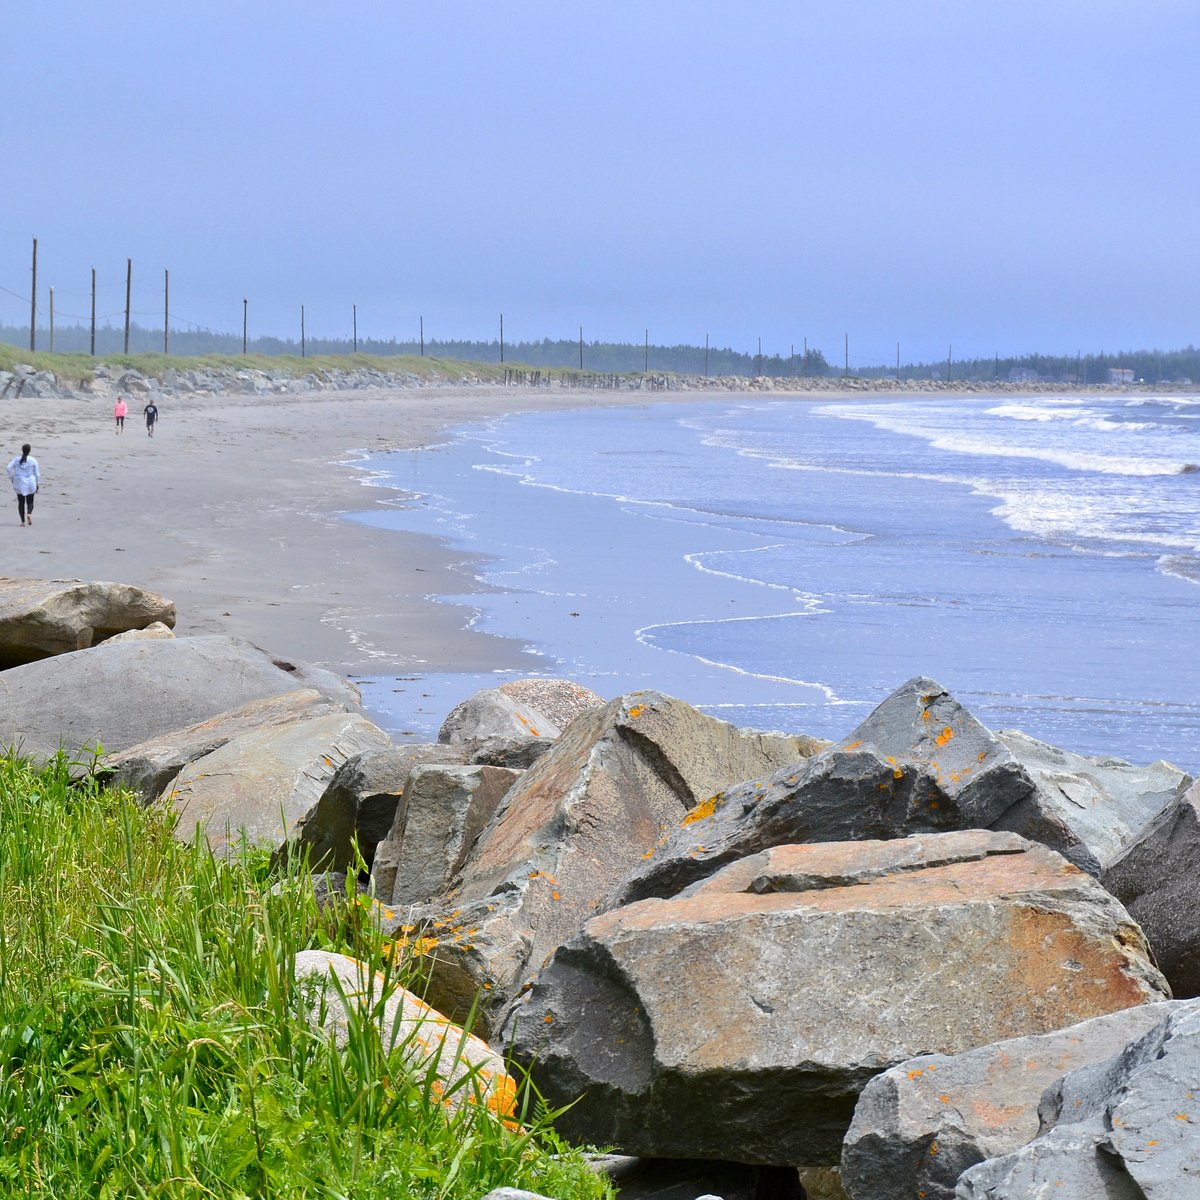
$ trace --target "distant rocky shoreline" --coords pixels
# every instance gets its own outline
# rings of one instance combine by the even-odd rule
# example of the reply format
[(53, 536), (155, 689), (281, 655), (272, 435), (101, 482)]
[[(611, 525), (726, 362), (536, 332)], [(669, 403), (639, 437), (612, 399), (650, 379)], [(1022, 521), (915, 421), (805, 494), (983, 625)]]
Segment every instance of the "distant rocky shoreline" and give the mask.
[(221, 395), (294, 395), (323, 392), (448, 387), (511, 387), (571, 391), (583, 388), (629, 392), (696, 391), (806, 393), (908, 393), (1053, 394), (1065, 392), (1089, 394), (1146, 394), (1187, 390), (1177, 386), (1091, 385), (1087, 387), (1047, 383), (873, 379), (852, 377), (699, 376), (649, 372), (625, 374), (517, 367), (479, 370), (477, 364), (461, 363), (461, 370), (448, 369), (444, 361), (436, 374), (423, 375), (408, 370), (386, 371), (364, 367), (340, 369), (315, 368), (301, 374), (282, 366), (275, 371), (249, 367), (167, 367), (158, 375), (99, 361), (89, 378), (70, 377), (19, 363), (10, 370), (0, 370), (0, 400), (24, 398), (111, 398), (120, 393), (156, 399)]

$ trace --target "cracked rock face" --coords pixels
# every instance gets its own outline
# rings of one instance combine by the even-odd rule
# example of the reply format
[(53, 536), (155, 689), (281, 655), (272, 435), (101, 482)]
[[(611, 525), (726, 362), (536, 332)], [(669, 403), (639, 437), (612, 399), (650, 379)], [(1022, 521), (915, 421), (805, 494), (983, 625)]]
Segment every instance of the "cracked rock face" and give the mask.
[(560, 1118), (560, 1129), (573, 1139), (658, 1158), (721, 1156), (746, 1162), (834, 1165), (860, 1090), (873, 1075), (919, 1053), (954, 1053), (1002, 1039), (1043, 1032), (1170, 995), (1149, 960), (1140, 932), (1116, 902), (1091, 879), (1057, 854), (1013, 835), (971, 831), (884, 841), (780, 846), (738, 862), (672, 899), (643, 901), (594, 917), (545, 967), (510, 1021), (511, 1049), (553, 1106), (579, 1100)]
[(917, 677), (896, 690), (845, 739), (805, 762), (790, 765), (767, 778), (738, 783), (686, 814), (613, 893), (612, 904), (669, 896), (740, 857), (786, 843), (893, 838), (928, 832), (987, 828), (1012, 832), (1052, 848), (1092, 875), (1172, 798), (1184, 774), (1166, 763), (1138, 769), (1122, 762), (1070, 755), (1018, 733), (995, 736), (935, 681)]
[(444, 903), (405, 921), (414, 927), (402, 932), (434, 940), (430, 1000), (451, 1015), (463, 1016), (478, 992), (482, 993), (481, 1026), (489, 1030), (546, 958), (600, 908), (610, 890), (682, 816), (711, 794), (733, 782), (795, 762), (818, 745), (811, 739), (745, 731), (707, 716), (683, 702), (655, 692), (637, 692), (577, 715), (552, 751), (539, 758), (510, 789), (464, 863)]

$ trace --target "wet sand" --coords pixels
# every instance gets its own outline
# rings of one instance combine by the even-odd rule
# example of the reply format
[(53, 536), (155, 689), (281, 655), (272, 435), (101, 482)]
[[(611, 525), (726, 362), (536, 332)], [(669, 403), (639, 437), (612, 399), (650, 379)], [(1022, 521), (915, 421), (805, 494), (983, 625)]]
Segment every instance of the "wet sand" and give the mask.
[(437, 604), (431, 597), (462, 591), (463, 555), (430, 538), (375, 529), (339, 515), (404, 502), (403, 492), (365, 485), (368, 475), (352, 465), (367, 452), (435, 445), (448, 428), (514, 411), (707, 399), (694, 393), (604, 394), (495, 388), (433, 388), (408, 391), (327, 392), (294, 396), (220, 396), (164, 400), (154, 438), (148, 438), (136, 395), (122, 435), (115, 434), (111, 399), (22, 399), (4, 402), (0, 451), (4, 464), (28, 441), (43, 473), (31, 527), (21, 527), (10, 488), (6, 518), (0, 512), (0, 572), (7, 576), (119, 581), (146, 587), (176, 602), (178, 634), (225, 633), (249, 639), (277, 656), (302, 659), (348, 675), (436, 671), (536, 670), (540, 662), (513, 642), (466, 628), (462, 607)]

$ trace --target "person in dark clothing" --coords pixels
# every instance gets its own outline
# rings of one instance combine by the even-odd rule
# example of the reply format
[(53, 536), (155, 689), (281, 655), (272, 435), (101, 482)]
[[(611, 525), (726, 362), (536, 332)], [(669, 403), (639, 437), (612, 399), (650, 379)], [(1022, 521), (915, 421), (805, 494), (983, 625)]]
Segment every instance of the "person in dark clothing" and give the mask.
[(144, 407), (144, 413), (148, 436), (154, 436), (154, 428), (159, 416), (158, 408), (152, 400)]

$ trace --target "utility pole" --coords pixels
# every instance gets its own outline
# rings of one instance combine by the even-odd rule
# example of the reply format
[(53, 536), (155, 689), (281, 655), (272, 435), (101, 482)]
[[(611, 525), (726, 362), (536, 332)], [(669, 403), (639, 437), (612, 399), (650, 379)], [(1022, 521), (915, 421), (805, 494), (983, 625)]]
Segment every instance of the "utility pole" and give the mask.
[(583, 328), (580, 324), (579, 331), (579, 369), (583, 371)]
[(132, 261), (130, 257), (127, 261), (126, 299), (125, 308), (124, 337), (124, 352), (127, 356), (129, 352), (130, 328), (131, 292), (132, 268)]
[(500, 363), (503, 364), (504, 360), (504, 341), (503, 318), (503, 313), (500, 313), (499, 328), (499, 339)]
[(301, 351), (302, 358), (306, 357), (305, 324), (305, 311), (303, 303), (300, 307)]
[(423, 358), (425, 352), (424, 349), (423, 322), (423, 316), (419, 317), (420, 327), (420, 354)]
[(848, 355), (848, 331), (844, 336), (845, 347), (844, 352), (844, 373), (843, 378), (848, 378), (849, 374)]
[(807, 369), (809, 364), (808, 353), (807, 338), (803, 337), (803, 344), (802, 373), (803, 378), (807, 376)]
[(901, 375), (901, 366), (900, 343), (897, 341), (896, 352), (896, 379), (899, 383)]
[(709, 334), (706, 332), (705, 339), (705, 364), (704, 371), (705, 377), (708, 377), (709, 371)]
[(55, 331), (54, 318), (54, 290), (52, 285), (48, 290), (49, 292), (49, 352), (54, 353), (54, 335)]
[(163, 340), (163, 352), (164, 356), (168, 356), (169, 340), (169, 271), (164, 268), (164, 317)]
[(243, 347), (242, 352), (244, 357), (248, 351), (247, 333), (248, 325), (248, 301), (245, 297), (243, 300)]
[(91, 356), (95, 356), (96, 303), (96, 272), (94, 266), (91, 270), (91, 306), (90, 329), (90, 352)]
[(30, 337), (30, 351), (36, 351), (36, 305), (37, 283), (37, 239), (33, 238), (32, 265), (31, 306)]
[(352, 307), (353, 311), (353, 331), (352, 335), (353, 339), (353, 352), (357, 354), (357, 307), (355, 303)]
[(947, 371), (946, 381), (949, 383), (951, 379), (952, 367), (952, 345), (948, 348)]
[(645, 340), (644, 344), (645, 348), (644, 367), (644, 373), (648, 373), (648, 328), (645, 332)]
[(756, 377), (762, 375), (762, 362), (761, 339), (760, 335), (757, 340), (756, 369)]

